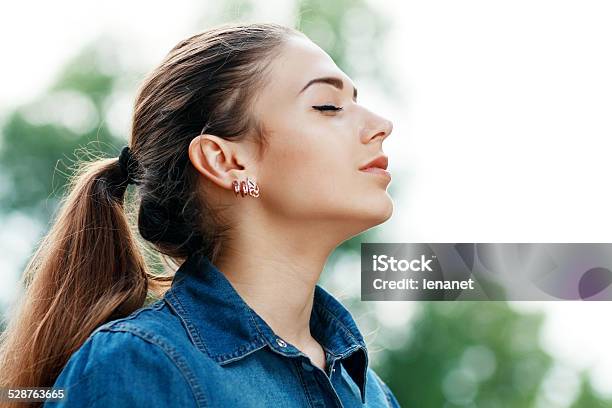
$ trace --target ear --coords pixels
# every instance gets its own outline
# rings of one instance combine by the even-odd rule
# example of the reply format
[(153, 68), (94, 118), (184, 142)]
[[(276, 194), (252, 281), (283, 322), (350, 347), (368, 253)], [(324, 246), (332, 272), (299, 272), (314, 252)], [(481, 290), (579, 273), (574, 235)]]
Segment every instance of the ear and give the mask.
[(247, 162), (247, 157), (246, 153), (240, 144), (211, 134), (204, 134), (196, 137), (191, 141), (188, 150), (190, 160), (195, 168), (203, 175), (219, 186), (226, 189), (233, 189), (232, 183), (234, 179), (240, 180), (246, 176), (245, 171), (245, 166)]

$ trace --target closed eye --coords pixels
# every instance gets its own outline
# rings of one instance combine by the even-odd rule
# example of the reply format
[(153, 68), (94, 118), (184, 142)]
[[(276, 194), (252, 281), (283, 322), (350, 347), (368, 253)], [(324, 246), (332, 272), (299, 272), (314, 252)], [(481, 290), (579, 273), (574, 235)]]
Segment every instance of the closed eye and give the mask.
[(312, 108), (313, 108), (320, 111), (340, 111), (344, 109), (341, 107), (337, 107), (333, 105), (320, 105), (318, 106), (312, 106)]

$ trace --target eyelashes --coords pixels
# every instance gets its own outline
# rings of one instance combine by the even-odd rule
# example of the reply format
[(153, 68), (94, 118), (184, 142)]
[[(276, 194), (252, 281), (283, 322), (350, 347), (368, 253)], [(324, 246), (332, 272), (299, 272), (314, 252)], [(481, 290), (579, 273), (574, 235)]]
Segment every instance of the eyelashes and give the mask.
[(320, 111), (330, 111), (335, 112), (343, 110), (343, 107), (337, 107), (333, 105), (319, 105), (317, 106), (312, 106), (312, 108), (313, 108)]

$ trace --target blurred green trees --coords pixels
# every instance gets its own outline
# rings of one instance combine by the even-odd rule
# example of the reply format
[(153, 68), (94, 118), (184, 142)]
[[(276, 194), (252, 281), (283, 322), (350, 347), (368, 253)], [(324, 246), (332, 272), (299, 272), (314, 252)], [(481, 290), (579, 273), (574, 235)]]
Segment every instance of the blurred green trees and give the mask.
[(107, 108), (105, 104), (111, 96), (116, 78), (101, 70), (103, 56), (95, 45), (91, 45), (73, 60), (68, 62), (64, 71), (51, 88), (37, 99), (26, 105), (19, 107), (9, 115), (2, 128), (2, 143), (0, 147), (0, 163), (6, 184), (0, 196), (0, 212), (20, 211), (46, 225), (57, 206), (58, 200), (65, 192), (64, 188), (70, 173), (70, 167), (77, 158), (78, 149), (88, 146), (112, 155), (122, 141), (112, 136), (104, 120)]
[(530, 407), (534, 405), (541, 382), (551, 364), (551, 358), (538, 347), (538, 332), (542, 319), (540, 315), (523, 315), (510, 310), (504, 302), (432, 302), (423, 305), (412, 328), (414, 332), (403, 349), (391, 351), (386, 359), (392, 363), (383, 368), (391, 386), (396, 389), (407, 406), (423, 406), (432, 407), (474, 405), (480, 407)]

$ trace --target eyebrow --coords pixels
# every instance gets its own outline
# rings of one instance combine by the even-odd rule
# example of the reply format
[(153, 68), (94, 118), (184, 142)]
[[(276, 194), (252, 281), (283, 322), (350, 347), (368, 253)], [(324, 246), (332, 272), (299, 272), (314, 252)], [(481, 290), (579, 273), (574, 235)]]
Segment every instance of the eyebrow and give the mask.
[[(344, 84), (341, 78), (333, 77), (322, 77), (320, 78), (316, 78), (309, 81), (301, 90), (298, 95), (305, 91), (309, 86), (318, 83), (322, 83), (331, 85), (340, 90), (344, 89)], [(354, 86), (353, 89), (353, 100), (356, 100), (358, 92)]]

